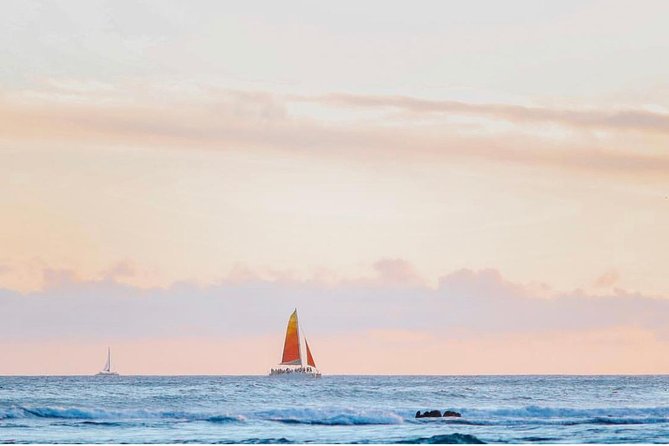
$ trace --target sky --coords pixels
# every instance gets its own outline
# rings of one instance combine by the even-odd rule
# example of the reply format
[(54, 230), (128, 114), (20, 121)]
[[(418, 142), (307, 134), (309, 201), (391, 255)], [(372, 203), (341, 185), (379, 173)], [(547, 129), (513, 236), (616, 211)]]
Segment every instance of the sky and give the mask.
[(663, 1), (261, 2), (92, 1), (10, 1), (3, 3), (0, 30), (0, 374), (91, 374), (103, 367), (107, 345), (112, 347), (115, 366), (122, 374), (263, 374), (279, 362), (287, 318), (296, 306), (317, 363), (325, 374), (669, 373), (669, 152), (669, 33), (666, 28), (669, 4)]

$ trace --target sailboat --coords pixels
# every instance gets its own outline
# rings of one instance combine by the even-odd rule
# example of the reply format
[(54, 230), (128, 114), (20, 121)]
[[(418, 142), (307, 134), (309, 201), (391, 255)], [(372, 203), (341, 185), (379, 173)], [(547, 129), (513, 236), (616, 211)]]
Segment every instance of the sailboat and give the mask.
[(270, 376), (278, 376), (313, 377), (317, 378), (321, 377), (321, 373), (317, 368), (306, 337), (304, 340), (306, 351), (306, 365), (303, 365), (300, 337), (300, 332), (297, 311), (295, 308), (289, 319), (285, 337), (283, 353), (281, 362), (277, 368), (272, 368), (270, 372)]
[(97, 372), (97, 376), (118, 376), (117, 372), (111, 370), (111, 356), (110, 349), (108, 346), (108, 353), (106, 362), (104, 367), (98, 374)]

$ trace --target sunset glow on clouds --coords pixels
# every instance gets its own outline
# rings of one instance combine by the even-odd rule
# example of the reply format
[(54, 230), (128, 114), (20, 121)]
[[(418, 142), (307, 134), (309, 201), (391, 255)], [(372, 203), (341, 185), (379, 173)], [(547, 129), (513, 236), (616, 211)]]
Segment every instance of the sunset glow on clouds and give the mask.
[[(276, 362), (286, 317), (297, 305), (318, 362), (326, 373), (669, 373), (669, 280), (665, 271), (669, 260), (669, 73), (665, 2), (642, 2), (633, 9), (613, 2), (518, 3), (513, 8), (491, 3), (388, 6), (384, 3), (281, 6), (102, 1), (60, 4), (13, 2), (0, 22), (2, 65), (0, 69), (0, 312), (0, 373), (87, 373), (95, 371), (101, 347), (112, 344), (123, 373), (263, 373)], [(188, 361), (169, 362), (160, 353), (166, 349), (182, 351)], [(239, 351), (243, 360), (232, 365), (220, 358)]]
[[(278, 276), (271, 280), (249, 272), (243, 276), (234, 275), (206, 286), (180, 282), (165, 289), (142, 289), (122, 284), (109, 277), (91, 281), (78, 281), (67, 271), (45, 271), (48, 284), (43, 291), (30, 293), (2, 292), (4, 321), (0, 331), (0, 351), (16, 359), (5, 366), (5, 373), (39, 373), (46, 359), (54, 373), (92, 373), (99, 364), (81, 358), (96, 358), (95, 348), (107, 342), (115, 346), (117, 362), (125, 373), (151, 374), (224, 373), (264, 373), (267, 364), (278, 360), (286, 318), (277, 316), (278, 309), (298, 307), (303, 320), (301, 329), (314, 341), (318, 340), (318, 364), (333, 373), (501, 373), (652, 373), (668, 367), (667, 356), (660, 353), (669, 347), (669, 330), (666, 323), (669, 300), (615, 290), (596, 295), (577, 291), (562, 294), (546, 288), (510, 283), (494, 270), (461, 270), (442, 276), (436, 289), (428, 286), (414, 275), (410, 264), (397, 259), (386, 259), (375, 264), (376, 273), (362, 278), (334, 281), (315, 278), (303, 281)], [(163, 357), (165, 351), (179, 352), (173, 359)]]

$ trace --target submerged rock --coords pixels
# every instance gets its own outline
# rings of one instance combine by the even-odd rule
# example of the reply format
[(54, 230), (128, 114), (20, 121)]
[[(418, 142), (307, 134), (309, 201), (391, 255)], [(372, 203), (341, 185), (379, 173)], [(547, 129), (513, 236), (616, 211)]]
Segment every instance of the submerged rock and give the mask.
[(429, 411), (425, 411), (425, 412), (421, 414), (418, 410), (415, 417), (417, 418), (434, 417), (441, 417), (442, 415), (440, 411), (438, 410), (433, 410)]
[(443, 413), (443, 417), (461, 417), (461, 415), (459, 412), (448, 410), (447, 410)]

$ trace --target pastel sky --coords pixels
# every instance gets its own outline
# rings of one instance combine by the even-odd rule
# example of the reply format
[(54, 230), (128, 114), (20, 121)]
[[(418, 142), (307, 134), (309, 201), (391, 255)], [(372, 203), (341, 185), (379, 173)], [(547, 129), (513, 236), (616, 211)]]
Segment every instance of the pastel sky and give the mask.
[(256, 2), (90, 1), (6, 1), (0, 24), (0, 374), (86, 374), (98, 371), (110, 344), (120, 373), (173, 374), (264, 373), (279, 361), (287, 317), (296, 306), (315, 357), (324, 373), (669, 373), (669, 38), (667, 1)]

